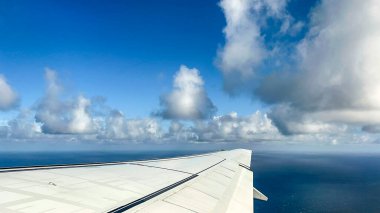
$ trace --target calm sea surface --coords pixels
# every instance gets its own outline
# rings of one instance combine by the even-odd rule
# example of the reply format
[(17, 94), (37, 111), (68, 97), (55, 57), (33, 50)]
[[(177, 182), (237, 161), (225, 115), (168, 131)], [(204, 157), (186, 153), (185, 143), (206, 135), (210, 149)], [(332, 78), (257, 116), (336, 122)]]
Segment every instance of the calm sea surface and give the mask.
[(369, 213), (380, 213), (380, 155), (350, 154), (299, 154), (259, 153), (254, 154), (252, 164), (254, 171), (254, 182), (256, 187), (262, 192), (269, 197), (268, 202), (255, 202), (255, 212), (260, 213), (279, 213), (283, 212), (321, 213), (339, 212), (346, 213), (356, 212)]
[(161, 158), (165, 158), (204, 153), (200, 151), (145, 151), (141, 152), (133, 151), (109, 151), (105, 152), (6, 152), (0, 153), (0, 167), (11, 167), (24, 166), (43, 165), (66, 164), (88, 163), (101, 162), (133, 161), (134, 160), (147, 160)]
[[(288, 212), (292, 213), (337, 212), (354, 212), (375, 213), (380, 212), (380, 155), (316, 154), (272, 153), (254, 153), (252, 160), (252, 166), (254, 170), (254, 183), (257, 188), (270, 198), (267, 202), (255, 201), (255, 213), (275, 213)], [(20, 152), (14, 152), (0, 153), (0, 167), (8, 167), (40, 165), (84, 163), (141, 160), (172, 157), (203, 153), (198, 151), (183, 151), (123, 152), (118, 152)]]

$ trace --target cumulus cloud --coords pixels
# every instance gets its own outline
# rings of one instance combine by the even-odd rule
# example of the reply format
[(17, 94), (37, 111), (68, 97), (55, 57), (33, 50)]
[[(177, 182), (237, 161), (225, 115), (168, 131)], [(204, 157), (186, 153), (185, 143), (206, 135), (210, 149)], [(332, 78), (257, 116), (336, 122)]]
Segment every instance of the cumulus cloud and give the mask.
[[(380, 124), (380, 87), (380, 15), (380, 7), (377, 0), (371, 0), (364, 2), (356, 0), (341, 1), (337, 0), (323, 0), (309, 13), (308, 29), (303, 39), (292, 43), (288, 43), (271, 35), (263, 35), (266, 24), (264, 20), (268, 18), (277, 19), (283, 22), (278, 32), (291, 34), (304, 26), (304, 22), (295, 20), (286, 10), (287, 1), (255, 0), (222, 0), (221, 4), (228, 24), (224, 30), (226, 37), (226, 44), (218, 53), (220, 67), (225, 77), (225, 84), (232, 86), (232, 90), (243, 86), (247, 91), (254, 91), (252, 95), (273, 106), (272, 111), (269, 116), (282, 133), (287, 134), (319, 133), (335, 131), (340, 131), (348, 125), (363, 125), (363, 131), (374, 132), (371, 126)], [(246, 78), (256, 73), (261, 69), (266, 70), (266, 76), (254, 79)], [(285, 46), (289, 49), (286, 53), (285, 60), (275, 60), (281, 57), (281, 46)], [(281, 64), (276, 67), (267, 65), (274, 62)], [(245, 38), (247, 34), (249, 39)]]
[(36, 121), (42, 124), (41, 128), (44, 133), (55, 134), (77, 134), (90, 133), (94, 131), (94, 126), (93, 119), (89, 112), (89, 108), (91, 105), (91, 101), (83, 96), (79, 96), (73, 99), (67, 100), (61, 100), (61, 93), (63, 90), (62, 86), (58, 82), (56, 72), (50, 69), (46, 69), (45, 76), (47, 83), (47, 87), (46, 94), (38, 104), (36, 108), (36, 113), (35, 117)]
[[(378, 2), (374, 0), (367, 1), (364, 5), (361, 1), (351, 0), (346, 2), (336, 1), (322, 1), (321, 5), (312, 13), (310, 30), (306, 37), (297, 46), (298, 54), (299, 70), (295, 75), (291, 75), (287, 85), (278, 85), (283, 82), (277, 79), (284, 76), (279, 76), (274, 80), (268, 82), (273, 89), (272, 93), (280, 90), (275, 86), (287, 87), (284, 93), (276, 95), (269, 93), (268, 101), (278, 101), (280, 95), (284, 97), (282, 101), (288, 101), (303, 109), (312, 110), (357, 109), (378, 109), (380, 105), (380, 81), (380, 31), (378, 27), (380, 22), (380, 15)], [(262, 97), (267, 97), (265, 92)]]
[(2, 75), (0, 73), (0, 111), (4, 111), (9, 110), (17, 106), (18, 104), (19, 99), (17, 94), (11, 87), (7, 82), (6, 78)]
[(106, 105), (104, 97), (96, 97), (91, 100), (81, 95), (71, 98), (64, 99), (64, 89), (60, 83), (56, 72), (50, 69), (46, 69), (45, 75), (46, 83), (46, 90), (45, 94), (39, 102), (30, 110), (21, 110), (18, 116), (0, 125), (0, 138), (5, 138), (11, 140), (17, 140), (22, 139), (36, 141), (47, 140), (72, 141), (98, 141), (145, 142), (150, 141), (158, 143), (163, 134), (161, 124), (158, 120), (153, 118), (131, 119), (126, 118), (121, 111), (112, 109)]
[[(369, 0), (364, 3), (360, 1), (352, 0), (343, 2), (335, 0), (331, 1), (323, 1), (312, 13), (310, 30), (306, 36), (297, 46), (297, 70), (292, 73), (285, 73), (276, 74), (265, 80), (258, 93), (264, 101), (272, 104), (287, 103), (307, 117), (318, 118), (322, 121), (331, 122), (339, 122), (355, 124), (380, 123), (379, 113), (380, 109), (380, 28), (380, 7), (377, 0)], [(276, 121), (282, 119), (273, 112), (273, 117)]]
[(278, 134), (277, 128), (273, 126), (271, 120), (264, 114), (259, 111), (255, 113), (245, 117), (239, 117), (237, 113), (233, 112), (227, 115), (220, 116), (216, 116), (211, 120), (205, 123), (199, 122), (195, 125), (194, 130), (198, 136), (198, 140), (205, 141), (243, 141), (252, 141), (271, 140), (275, 139)]
[(199, 137), (197, 133), (194, 130), (193, 126), (194, 122), (189, 125), (185, 125), (185, 124), (175, 120), (171, 122), (168, 130), (164, 135), (164, 140), (168, 141), (183, 142), (198, 142)]
[(224, 12), (227, 24), (223, 31), (225, 35), (226, 41), (225, 46), (218, 51), (218, 64), (222, 71), (225, 78), (225, 86), (227, 90), (229, 90), (238, 85), (239, 81), (241, 81), (245, 78), (249, 78), (253, 75), (255, 67), (261, 62), (267, 53), (267, 50), (263, 44), (262, 38), (255, 13), (252, 13), (252, 10), (257, 10), (261, 7), (258, 1), (242, 0), (223, 0), (219, 3)]
[(283, 34), (287, 33), (292, 34), (296, 34), (303, 26), (302, 22), (295, 23), (294, 19), (289, 15), (285, 9), (287, 4), (287, 0), (222, 0), (219, 5), (223, 10), (227, 24), (223, 31), (225, 36), (225, 45), (217, 51), (217, 64), (223, 73), (224, 79), (224, 86), (226, 91), (231, 94), (235, 93), (241, 86), (248, 87), (252, 86), (248, 80), (252, 80), (263, 61), (271, 55), (274, 47), (268, 47), (264, 41), (264, 36), (262, 32), (267, 26), (267, 19), (271, 18), (282, 23), (277, 31)]
[(208, 96), (204, 88), (204, 82), (200, 75), (198, 70), (194, 68), (191, 69), (183, 65), (181, 65), (179, 70), (174, 77), (173, 90), (171, 93), (162, 96), (160, 101), (161, 103), (162, 109), (156, 114), (166, 119), (190, 120), (203, 119), (208, 118), (214, 114), (216, 110), (216, 108)]
[(33, 117), (33, 113), (31, 111), (27, 110), (21, 110), (19, 114), (13, 119), (9, 120), (6, 125), (0, 126), (0, 135), (4, 138), (20, 139), (24, 139), (38, 137), (41, 133), (41, 126), (37, 123), (35, 121)]
[(215, 107), (207, 96), (202, 79), (198, 70), (182, 66), (174, 78), (174, 90), (162, 98), (163, 110), (159, 113), (165, 118), (170, 118), (170, 126), (166, 125), (166, 121), (152, 117), (127, 119), (121, 111), (107, 106), (104, 98), (96, 97), (91, 100), (81, 95), (71, 98), (67, 98), (64, 88), (60, 83), (55, 71), (47, 69), (45, 73), (46, 83), (46, 90), (45, 94), (32, 109), (23, 111), (15, 118), (0, 126), (0, 137), (10, 139), (22, 139), (38, 141), (48, 140), (75, 141), (134, 142), (153, 142), (157, 143), (174, 142), (240, 142), (270, 140), (277, 139), (280, 135), (266, 114), (258, 112), (248, 116), (239, 116), (234, 112), (228, 115), (209, 117), (215, 112)]
[(320, 118), (311, 116), (306, 116), (305, 113), (289, 106), (289, 105), (280, 104), (275, 106), (269, 114), (269, 117), (281, 133), (285, 135), (302, 134), (311, 134), (322, 133), (327, 134), (334, 133), (341, 133), (347, 131), (347, 125), (330, 123), (321, 121)]
[(235, 112), (225, 115), (219, 116), (215, 116), (211, 119), (207, 121), (197, 121), (192, 125), (186, 126), (178, 122), (173, 122), (169, 128), (168, 137), (174, 139), (181, 140), (204, 142), (244, 142), (253, 141), (276, 140), (280, 138), (280, 135), (276, 128), (266, 114), (264, 114), (259, 111), (249, 116), (240, 116)]
[(161, 138), (162, 134), (162, 130), (160, 125), (157, 120), (152, 118), (136, 119), (127, 119), (123, 114), (123, 113), (117, 110), (112, 110), (106, 120), (105, 128), (104, 132), (100, 134), (99, 138), (105, 139), (126, 140), (142, 142), (147, 141), (156, 141)]

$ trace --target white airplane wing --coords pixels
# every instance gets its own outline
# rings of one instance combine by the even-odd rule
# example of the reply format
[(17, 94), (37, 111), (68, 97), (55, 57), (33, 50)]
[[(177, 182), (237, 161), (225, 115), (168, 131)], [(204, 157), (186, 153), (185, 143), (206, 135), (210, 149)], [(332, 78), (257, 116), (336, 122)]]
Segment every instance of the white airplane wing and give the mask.
[(29, 167), (6, 169), (0, 169), (0, 212), (65, 212), (84, 212), (166, 212), (253, 212), (253, 198), (268, 199), (253, 187), (253, 174), (250, 168), (251, 150), (237, 150), (218, 152), (207, 154), (158, 160), (125, 162), (66, 165)]

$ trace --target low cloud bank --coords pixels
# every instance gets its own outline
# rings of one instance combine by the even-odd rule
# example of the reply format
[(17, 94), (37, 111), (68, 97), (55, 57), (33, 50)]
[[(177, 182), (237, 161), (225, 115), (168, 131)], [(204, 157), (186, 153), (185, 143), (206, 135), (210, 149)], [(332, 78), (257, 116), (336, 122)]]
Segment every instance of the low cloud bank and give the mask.
[(216, 108), (204, 89), (204, 83), (199, 71), (195, 68), (190, 69), (182, 65), (175, 75), (173, 81), (173, 90), (161, 97), (161, 109), (150, 117), (142, 118), (127, 118), (122, 112), (107, 105), (105, 99), (101, 97), (89, 98), (83, 95), (69, 96), (60, 82), (57, 72), (51, 69), (45, 69), (46, 92), (32, 108), (20, 110), (19, 115), (0, 127), (0, 137), (9, 140), (54, 141), (54, 140), (74, 142), (81, 141), (88, 141), (126, 143), (155, 143), (188, 142), (200, 143), (217, 142), (247, 142), (267, 140), (278, 140), (281, 136), (265, 113), (257, 112), (248, 116), (240, 116), (235, 112), (225, 115), (215, 116)]
[[(364, 135), (351, 127), (346, 125), (335, 125), (322, 123), (316, 119), (299, 116), (303, 113), (294, 112), (294, 108), (285, 106), (274, 109), (269, 113), (258, 111), (252, 114), (242, 116), (234, 112), (224, 115), (213, 115), (209, 117), (188, 116), (161, 117), (156, 114), (150, 117), (140, 118), (127, 118), (124, 113), (107, 105), (105, 99), (101, 97), (90, 98), (83, 95), (69, 96), (60, 82), (57, 73), (48, 68), (45, 73), (46, 85), (45, 93), (34, 106), (29, 109), (21, 109), (16, 117), (0, 125), (0, 138), (5, 141), (29, 141), (34, 142), (55, 141), (75, 143), (80, 142), (113, 143), (137, 143), (141, 144), (184, 143), (236, 143), (284, 141), (292, 143), (317, 142), (330, 144), (351, 143), (369, 143), (376, 142), (376, 138), (370, 134)], [(203, 82), (199, 71), (188, 69), (183, 67), (186, 73), (192, 76), (180, 77), (181, 70), (175, 75), (174, 84), (185, 85), (189, 82)], [(363, 127), (366, 132), (378, 132), (378, 127), (374, 125)], [(204, 95), (202, 100), (209, 100), (203, 88), (204, 83), (195, 86), (202, 85), (202, 87), (194, 89)], [(184, 115), (197, 115), (192, 108), (184, 108), (190, 111), (180, 111)], [(189, 102), (196, 105), (199, 97), (190, 95), (194, 99)], [(175, 89), (167, 95), (169, 96), (184, 91)], [(272, 113), (283, 116), (278, 121)], [(160, 105), (166, 110), (171, 107)], [(285, 120), (290, 120), (289, 122), (281, 123)], [(186, 85), (193, 88), (194, 85)]]

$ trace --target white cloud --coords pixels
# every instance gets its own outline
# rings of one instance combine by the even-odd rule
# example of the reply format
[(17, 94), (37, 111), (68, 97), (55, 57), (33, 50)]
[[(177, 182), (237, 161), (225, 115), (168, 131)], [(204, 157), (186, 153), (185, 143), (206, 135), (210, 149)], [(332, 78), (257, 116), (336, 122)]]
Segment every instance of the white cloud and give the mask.
[(179, 142), (186, 142), (197, 141), (198, 139), (198, 135), (194, 132), (192, 127), (186, 126), (178, 121), (171, 121), (170, 126), (168, 131), (165, 135), (165, 139), (167, 140)]
[(272, 140), (279, 136), (277, 129), (272, 125), (271, 121), (266, 114), (262, 114), (261, 112), (257, 112), (248, 116), (244, 117), (239, 117), (235, 111), (229, 114), (222, 116), (216, 116), (211, 120), (207, 122), (199, 122), (195, 124), (194, 131), (198, 136), (198, 140), (205, 141), (233, 141), (237, 142), (242, 141), (253, 141)]
[(275, 16), (284, 16), (285, 14), (285, 9), (287, 5), (288, 1), (289, 0), (264, 0), (260, 1), (268, 8), (269, 13)]
[[(297, 46), (297, 71), (289, 74), (276, 74), (267, 79), (259, 90), (259, 96), (267, 102), (276, 104), (289, 103), (293, 111), (298, 111), (302, 117), (311, 120), (316, 120), (320, 123), (343, 123), (357, 125), (380, 124), (380, 98), (380, 27), (380, 6), (377, 0), (370, 0), (365, 2), (353, 0), (345, 1), (331, 0), (333, 1), (324, 1), (313, 11), (310, 29), (307, 35)], [(288, 117), (282, 123), (290, 122), (302, 124), (296, 119)], [(278, 122), (283, 118), (274, 112), (272, 118)], [(289, 132), (298, 132), (296, 125), (287, 126), (294, 129)], [(325, 126), (314, 126), (316, 131), (323, 130)]]
[(110, 141), (133, 142), (145, 142), (149, 141), (160, 142), (159, 140), (162, 136), (161, 124), (155, 118), (131, 119), (127, 119), (119, 110), (113, 110), (105, 104), (104, 98), (98, 97), (94, 98), (94, 103), (84, 96), (80, 95), (73, 98), (63, 99), (64, 93), (64, 89), (59, 83), (56, 72), (50, 69), (46, 69), (45, 76), (47, 88), (44, 97), (30, 110), (24, 110), (15, 118), (0, 125), (0, 137), (12, 140), (17, 139), (54, 141), (54, 140), (75, 142), (76, 141)]
[(304, 90), (301, 97), (312, 106), (300, 103), (301, 107), (315, 108), (319, 110), (342, 109), (380, 109), (380, 27), (380, 6), (378, 0), (369, 0), (364, 3), (357, 0), (342, 1), (334, 0), (332, 1), (322, 1), (321, 5), (312, 13), (312, 24), (309, 32), (305, 39), (298, 46), (299, 60), (299, 64), (301, 72), (299, 75), (302, 79), (297, 80), (303, 82), (297, 82), (299, 89)]
[(263, 39), (260, 33), (260, 27), (258, 26), (256, 14), (252, 13), (252, 10), (257, 10), (261, 7), (258, 1), (244, 0), (223, 0), (219, 3), (224, 12), (227, 24), (223, 31), (225, 35), (226, 42), (223, 48), (218, 51), (218, 57), (217, 62), (223, 73), (225, 81), (225, 89), (228, 91), (232, 90), (239, 85), (239, 83), (245, 79), (253, 77), (254, 70), (266, 56), (267, 50), (263, 44)]
[(105, 128), (104, 132), (99, 135), (99, 138), (105, 139), (144, 142), (150, 141), (157, 142), (162, 136), (162, 132), (161, 127), (157, 120), (152, 118), (136, 119), (128, 119), (119, 111), (113, 110), (107, 118), (106, 121)]
[(0, 111), (3, 110), (3, 111), (12, 109), (18, 105), (18, 100), (19, 102), (18, 96), (16, 93), (7, 82), (6, 78), (2, 75), (0, 73)]
[(223, 73), (225, 90), (229, 93), (233, 94), (242, 87), (252, 87), (250, 82), (258, 71), (259, 67), (272, 53), (271, 52), (278, 47), (269, 47), (265, 44), (264, 39), (265, 35), (261, 32), (267, 27), (267, 19), (272, 18), (282, 23), (280, 28), (276, 29), (279, 33), (286, 34), (288, 33), (292, 35), (296, 34), (303, 26), (302, 22), (295, 23), (294, 19), (285, 11), (288, 0), (221, 0), (220, 5), (223, 10), (227, 24), (223, 31), (225, 36), (225, 45), (217, 51), (217, 64)]
[(88, 111), (89, 107), (91, 104), (90, 100), (89, 100), (82, 96), (79, 96), (76, 101), (74, 107), (72, 108), (71, 115), (71, 120), (70, 120), (68, 128), (70, 132), (75, 133), (87, 133), (93, 131), (93, 121)]
[(304, 112), (298, 110), (287, 105), (280, 105), (273, 107), (271, 112), (270, 112), (269, 116), (274, 124), (282, 134), (286, 135), (299, 134), (315, 134), (322, 133), (326, 134), (335, 133), (341, 133), (346, 132), (348, 128), (347, 125), (330, 123), (321, 121), (321, 120), (318, 116), (314, 118), (310, 116), (305, 115)]
[(91, 133), (95, 131), (94, 126), (93, 119), (88, 111), (91, 105), (91, 101), (83, 96), (79, 96), (71, 100), (61, 100), (60, 96), (63, 89), (58, 83), (58, 80), (55, 71), (47, 69), (45, 73), (47, 84), (47, 90), (45, 95), (37, 106), (35, 118), (37, 122), (42, 123), (42, 130), (44, 133), (55, 134), (76, 134)]
[[(222, 0), (221, 4), (228, 24), (225, 29), (226, 43), (223, 49), (218, 52), (221, 69), (225, 77), (228, 93), (241, 87), (247, 91), (255, 91), (253, 95), (273, 106), (271, 117), (282, 133), (291, 134), (313, 134), (341, 130), (348, 125), (375, 125), (380, 124), (380, 92), (380, 25), (380, 6), (378, 0), (361, 1), (357, 0), (323, 0), (311, 11), (307, 34), (297, 43), (285, 43), (276, 37), (267, 37), (268, 41), (263, 41), (263, 30), (266, 26), (265, 20), (269, 17), (283, 22), (278, 32), (290, 35), (300, 30), (303, 26), (303, 21), (296, 21), (286, 10), (288, 1), (262, 0)], [(277, 68), (271, 74), (263, 78), (249, 78), (260, 70), (261, 66), (266, 66), (266, 73), (273, 68)], [(293, 116), (281, 112), (285, 106)], [(279, 64), (275, 67), (271, 66), (267, 62)], [(284, 45), (290, 50), (282, 51)]]
[(209, 120), (205, 121), (197, 121), (190, 125), (186, 126), (177, 122), (172, 122), (167, 135), (167, 139), (175, 140), (182, 141), (180, 140), (202, 142), (245, 142), (254, 141), (277, 140), (281, 138), (281, 136), (277, 130), (272, 124), (271, 121), (266, 114), (259, 112), (243, 117), (239, 117), (236, 112), (229, 113), (231, 114), (220, 116), (216, 116)]
[(41, 126), (37, 123), (35, 121), (33, 117), (33, 113), (31, 111), (27, 110), (21, 110), (17, 117), (8, 121), (7, 126), (3, 126), (3, 129), (7, 130), (6, 131), (6, 136), (7, 138), (20, 139), (24, 139), (37, 137), (41, 135)]
[(174, 77), (173, 90), (172, 92), (168, 94), (161, 97), (161, 104), (163, 109), (160, 112), (156, 113), (166, 119), (194, 120), (198, 119), (202, 119), (210, 117), (216, 110), (214, 105), (208, 96), (204, 88), (204, 84), (203, 80), (200, 75), (198, 70), (194, 68), (191, 69), (183, 65), (181, 65), (179, 70)]

